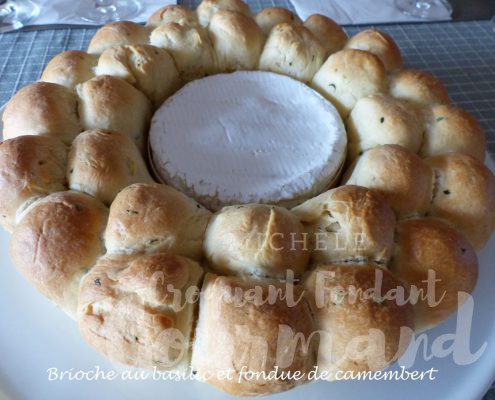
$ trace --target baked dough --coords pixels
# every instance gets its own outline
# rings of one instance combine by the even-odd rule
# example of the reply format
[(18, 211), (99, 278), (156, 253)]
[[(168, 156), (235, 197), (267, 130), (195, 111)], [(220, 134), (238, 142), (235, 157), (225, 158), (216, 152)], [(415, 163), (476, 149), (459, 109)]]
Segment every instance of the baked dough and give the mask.
[(79, 114), (81, 123), (85, 130), (102, 129), (122, 133), (132, 139), (141, 152), (145, 155), (147, 144), (147, 131), (152, 110), (151, 104), (144, 94), (122, 79), (107, 75), (96, 77), (77, 86), (77, 91), (79, 98)]
[[(77, 319), (80, 332), (89, 345), (114, 361), (136, 367), (163, 370), (186, 371), (190, 362), (190, 343), (193, 327), (193, 319), (203, 271), (199, 264), (186, 258), (166, 253), (160, 253), (151, 255), (107, 255), (99, 259), (95, 266), (82, 280), (79, 293), (79, 303)], [(177, 302), (177, 293), (181, 293), (181, 301)]]
[[(372, 265), (335, 264), (319, 266), (308, 274), (304, 285), (320, 336), (317, 364), (320, 372), (328, 372), (328, 380), (335, 380), (337, 371), (374, 371), (384, 369), (403, 354), (413, 336), (414, 322), (413, 306), (409, 303), (401, 304), (400, 297), (390, 298), (391, 293), (404, 293), (407, 299), (407, 290), (401, 280), (385, 269), (381, 269)], [(377, 287), (377, 281), (382, 283)]]
[(56, 137), (68, 145), (82, 129), (78, 114), (78, 100), (75, 93), (63, 86), (54, 83), (42, 82), (37, 82), (24, 87), (8, 102), (2, 115), (3, 127), (3, 139), (9, 139), (24, 135), (43, 135)]
[(0, 143), (0, 223), (7, 231), (12, 232), (20, 214), (33, 202), (51, 193), (63, 191), (67, 188), (65, 176), (67, 164), (67, 147), (57, 138), (46, 136), (21, 136), (6, 140)]
[(216, 60), (213, 45), (207, 31), (200, 27), (190, 26), (186, 26), (175, 23), (167, 23), (153, 30), (150, 37), (150, 44), (167, 50), (173, 57), (180, 76), (183, 82), (187, 82), (207, 76), (216, 71)]
[(25, 211), (14, 231), (10, 245), (10, 255), (16, 268), (39, 292), (59, 306), (74, 319), (76, 314), (79, 285), (82, 276), (88, 272), (96, 261), (104, 252), (102, 234), (107, 221), (108, 210), (102, 203), (87, 195), (78, 192), (66, 191), (52, 194), (36, 202)]
[[(261, 304), (251, 297), (249, 291), (255, 288), (266, 298), (270, 290), (281, 288), (284, 284), (208, 274), (203, 285), (198, 322), (193, 348), (192, 367), (198, 379), (205, 380), (219, 389), (235, 396), (262, 396), (287, 390), (307, 381), (307, 375), (314, 365), (314, 348), (315, 344), (314, 323), (307, 302), (304, 298), (289, 306), (286, 301), (278, 299)], [(275, 366), (279, 366), (279, 373), (300, 371), (301, 376), (298, 380), (293, 378), (279, 379), (266, 379), (262, 376), (248, 378), (244, 372), (263, 372), (267, 374), (275, 370)], [(233, 368), (233, 379), (217, 379), (218, 373)], [(295, 299), (301, 298), (301, 287), (291, 285)], [(295, 334), (302, 340), (293, 341)], [(286, 351), (276, 350), (282, 346)]]
[(179, 88), (180, 84), (179, 74), (172, 57), (166, 50), (149, 45), (141, 44), (143, 45), (128, 45), (114, 46), (104, 51), (100, 57), (96, 69), (96, 75), (109, 75), (121, 78), (130, 83), (147, 96), (152, 103), (157, 108), (172, 94)]
[(241, 13), (247, 16), (251, 16), (251, 12), (248, 5), (244, 1), (240, 0), (203, 0), (199, 5), (196, 10), (200, 24), (205, 27), (209, 25), (212, 18), (217, 12), (222, 11), (233, 11)]
[(379, 58), (373, 54), (362, 50), (346, 49), (332, 54), (318, 71), (311, 81), (311, 86), (332, 102), (334, 106), (338, 109), (342, 118), (346, 118), (357, 102), (360, 98), (372, 95), (378, 93), (384, 93), (387, 89), (387, 77), (385, 68)]
[(302, 221), (308, 234), (313, 264), (355, 262), (366, 262), (387, 265), (393, 249), (395, 224), (395, 216), (392, 210), (376, 192), (359, 186), (346, 185), (323, 193), (292, 209), (293, 213)]
[(325, 58), (334, 53), (342, 49), (347, 41), (348, 37), (344, 30), (336, 23), (332, 19), (320, 14), (312, 14), (304, 22), (304, 26), (312, 33), (319, 42), (325, 51)]
[(220, 71), (232, 72), (238, 70), (251, 70), (256, 69), (265, 40), (261, 30), (252, 18), (238, 12), (228, 11), (220, 11), (213, 16), (209, 25), (209, 31), (210, 35), (216, 55), (217, 67)]
[(109, 206), (120, 191), (133, 183), (150, 183), (154, 181), (148, 172), (146, 165), (138, 149), (132, 140), (123, 134), (98, 129), (81, 133), (73, 142), (68, 158), (67, 179), (70, 189), (86, 193), (96, 198)]
[(61, 53), (52, 58), (43, 71), (40, 81), (55, 83), (66, 87), (69, 89), (74, 89), (77, 85), (94, 77), (94, 69), (98, 61), (98, 56), (81, 51), (70, 50)]
[(282, 23), (275, 26), (268, 37), (259, 62), (259, 70), (270, 71), (289, 76), (306, 83), (310, 81), (323, 63), (325, 56), (325, 51), (319, 42), (306, 27), (297, 23)]
[[(390, 268), (393, 273), (410, 287), (415, 287), (410, 292), (415, 311), (415, 331), (423, 331), (434, 327), (446, 319), (461, 306), (467, 298), (466, 294), (472, 294), (478, 277), (478, 260), (474, 250), (465, 237), (446, 223), (440, 220), (432, 218), (401, 220), (397, 227), (397, 242)], [(430, 287), (427, 280), (431, 282)]]
[(152, 29), (165, 24), (173, 22), (182, 25), (193, 26), (197, 26), (199, 23), (196, 13), (183, 5), (172, 4), (166, 6), (159, 9), (150, 16), (146, 24), (146, 26)]
[(350, 38), (346, 44), (346, 48), (363, 50), (368, 51), (376, 55), (383, 63), (387, 71), (393, 71), (402, 68), (403, 62), (399, 47), (397, 45), (391, 36), (384, 32), (374, 29), (371, 29), (362, 31)]
[(129, 21), (116, 21), (105, 25), (97, 31), (91, 40), (88, 47), (88, 53), (92, 54), (99, 55), (109, 48), (116, 45), (121, 45), (144, 44), (148, 43), (149, 37), (149, 28), (143, 26)]
[(219, 274), (228, 274), (286, 279), (288, 270), (292, 271), (295, 277), (300, 277), (306, 268), (309, 257), (307, 238), (302, 225), (297, 218), (289, 211), (281, 207), (252, 204), (226, 207), (214, 215), (209, 224), (205, 234), (204, 251), (207, 259), (212, 270)]
[(398, 145), (385, 145), (372, 148), (359, 157), (354, 164), (346, 173), (344, 179), (345, 184), (360, 185), (376, 191), (385, 198), (387, 202), (395, 212), (399, 219), (415, 216), (424, 216), (429, 209), (434, 189), (434, 176), (433, 169), (417, 155)]
[(109, 219), (105, 234), (105, 242), (107, 250), (112, 253), (139, 253), (143, 252), (150, 253), (162, 251), (187, 256), (194, 259), (201, 259), (204, 233), (211, 213), (193, 200), (169, 186), (153, 183), (151, 184), (136, 184), (129, 186), (120, 192), (111, 206)]
[(302, 24), (302, 22), (298, 16), (289, 10), (279, 7), (268, 7), (260, 11), (255, 17), (256, 22), (261, 29), (265, 35), (269, 35), (272, 29), (277, 25), (281, 23), (291, 23)]
[(371, 96), (359, 99), (350, 114), (346, 122), (347, 132), (349, 142), (347, 160), (352, 161), (365, 151), (378, 145), (396, 144), (408, 149), (416, 154), (422, 145), (424, 134), (424, 126), (423, 115), (416, 107), (411, 107), (409, 103), (384, 94), (376, 94)]
[(484, 247), (495, 227), (495, 176), (482, 162), (471, 156), (458, 153), (448, 153), (448, 154), (436, 156), (426, 160), (436, 173), (436, 186), (435, 191), (428, 214), (445, 219), (451, 223), (465, 235), (478, 252)]

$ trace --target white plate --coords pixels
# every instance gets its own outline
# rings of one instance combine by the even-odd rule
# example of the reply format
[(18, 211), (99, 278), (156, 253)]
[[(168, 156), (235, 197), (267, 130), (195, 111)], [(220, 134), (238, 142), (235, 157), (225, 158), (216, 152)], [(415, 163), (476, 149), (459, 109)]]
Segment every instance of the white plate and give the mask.
[[(104, 371), (115, 369), (121, 372), (126, 368), (111, 363), (86, 345), (78, 333), (76, 324), (32, 288), (15, 270), (8, 256), (9, 235), (0, 229), (0, 393), (0, 400), (4, 391), (8, 398), (18, 399), (49, 398), (53, 400), (102, 399), (108, 400), (137, 399), (227, 399), (232, 398), (203, 383), (191, 381), (176, 382), (168, 381), (126, 381), (122, 380), (89, 382), (85, 381), (48, 381), (47, 368), (76, 371), (93, 369), (98, 365)], [(414, 400), (426, 399), (468, 400), (481, 398), (495, 378), (495, 236), (480, 254), (480, 277), (474, 295), (474, 314), (471, 335), (471, 348), (474, 352), (486, 343), (486, 348), (482, 356), (474, 364), (463, 366), (456, 365), (451, 354), (446, 357), (427, 360), (420, 353), (411, 369), (427, 370), (433, 367), (439, 370), (434, 381), (354, 381), (329, 383), (321, 382), (303, 386), (291, 391), (270, 397), (276, 399), (353, 399), (357, 398)], [(445, 333), (454, 333), (456, 329), (456, 315), (450, 320), (426, 334), (430, 344)], [(495, 165), (492, 159), (487, 159), (488, 165), (495, 172)]]

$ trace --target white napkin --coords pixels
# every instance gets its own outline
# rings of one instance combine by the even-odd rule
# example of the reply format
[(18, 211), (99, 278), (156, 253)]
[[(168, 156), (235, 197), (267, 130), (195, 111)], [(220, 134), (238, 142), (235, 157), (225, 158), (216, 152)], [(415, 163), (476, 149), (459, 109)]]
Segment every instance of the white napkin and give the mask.
[[(31, 21), (28, 25), (41, 25), (58, 24), (91, 25), (91, 23), (83, 20), (76, 15), (76, 9), (81, 1), (92, 1), (90, 0), (38, 0), (40, 7), (40, 15)], [(142, 0), (141, 2), (142, 6), (141, 11), (137, 16), (131, 19), (133, 22), (145, 22), (151, 14), (161, 7), (171, 4), (177, 4), (177, 1), (173, 0)]]
[[(326, 15), (342, 25), (372, 24), (398, 22), (421, 22), (432, 21), (408, 16), (402, 13), (395, 5), (393, 0), (291, 0), (299, 16), (304, 20), (310, 15), (316, 13)], [(446, 9), (445, 14), (436, 20), (450, 20), (451, 16)]]

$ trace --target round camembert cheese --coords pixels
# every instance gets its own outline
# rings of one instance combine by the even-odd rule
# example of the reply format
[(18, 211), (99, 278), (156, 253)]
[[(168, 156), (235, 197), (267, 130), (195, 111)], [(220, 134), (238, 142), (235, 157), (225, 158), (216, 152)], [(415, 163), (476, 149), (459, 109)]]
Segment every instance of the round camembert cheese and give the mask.
[(250, 203), (262, 203), (293, 206), (327, 189), (333, 182), (345, 158), (346, 134), (342, 120), (334, 107), (316, 92), (304, 84), (289, 77), (267, 72), (236, 72), (231, 74), (219, 74), (189, 83), (164, 103), (157, 111), (152, 119), (150, 131), (150, 154), (154, 170), (161, 180), (188, 195), (212, 210), (216, 210), (226, 205)]

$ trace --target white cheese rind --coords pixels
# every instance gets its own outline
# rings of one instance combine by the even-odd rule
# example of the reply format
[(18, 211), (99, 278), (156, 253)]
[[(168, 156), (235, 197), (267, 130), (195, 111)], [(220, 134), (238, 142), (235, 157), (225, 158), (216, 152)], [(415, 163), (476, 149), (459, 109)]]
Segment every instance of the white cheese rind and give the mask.
[(344, 125), (336, 109), (319, 94), (307, 86), (291, 78), (268, 72), (241, 72), (221, 74), (191, 82), (170, 98), (159, 108), (152, 119), (150, 131), (150, 152), (154, 169), (160, 179), (195, 199), (213, 211), (225, 205), (248, 203), (265, 203), (292, 206), (307, 199), (326, 189), (332, 182), (344, 159), (347, 141)]

